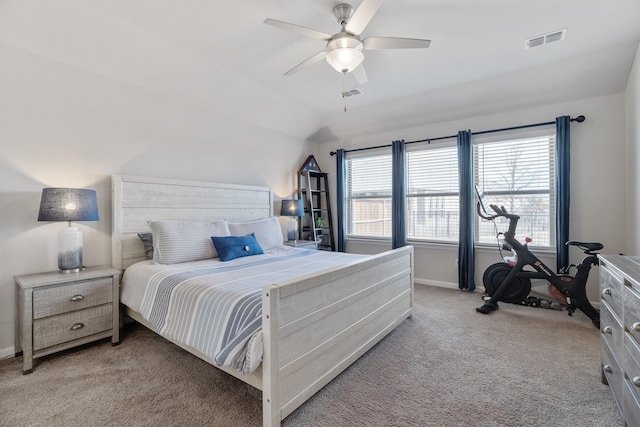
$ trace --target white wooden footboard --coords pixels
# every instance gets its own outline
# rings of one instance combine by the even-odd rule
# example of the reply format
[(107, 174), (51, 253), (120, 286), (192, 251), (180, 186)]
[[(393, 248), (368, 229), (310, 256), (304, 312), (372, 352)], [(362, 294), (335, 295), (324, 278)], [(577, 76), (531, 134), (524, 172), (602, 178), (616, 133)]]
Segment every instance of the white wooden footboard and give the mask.
[(279, 426), (281, 421), (383, 338), (412, 313), (413, 299), (413, 248), (408, 246), (368, 258), (345, 267), (332, 269), (300, 279), (266, 287), (263, 291), (263, 331), (264, 341), (263, 372), (263, 426)]

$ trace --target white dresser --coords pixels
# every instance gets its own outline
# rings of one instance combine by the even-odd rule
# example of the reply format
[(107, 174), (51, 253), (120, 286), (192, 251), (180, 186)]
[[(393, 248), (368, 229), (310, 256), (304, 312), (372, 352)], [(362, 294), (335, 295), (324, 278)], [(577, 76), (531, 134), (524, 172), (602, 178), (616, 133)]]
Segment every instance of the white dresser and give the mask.
[(618, 255), (600, 255), (600, 317), (602, 376), (603, 382), (608, 383), (618, 404), (626, 424), (630, 426), (640, 426), (640, 257), (629, 257)]

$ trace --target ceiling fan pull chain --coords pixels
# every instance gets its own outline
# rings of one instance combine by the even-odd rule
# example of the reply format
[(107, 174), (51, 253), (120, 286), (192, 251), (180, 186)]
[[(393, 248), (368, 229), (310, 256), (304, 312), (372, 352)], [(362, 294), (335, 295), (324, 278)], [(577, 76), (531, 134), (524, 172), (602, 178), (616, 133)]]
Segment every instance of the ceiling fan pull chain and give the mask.
[(346, 73), (347, 75), (346, 71), (343, 71), (342, 82), (342, 97), (344, 101), (344, 110), (345, 114), (347, 110), (346, 101), (346, 95), (345, 97), (346, 90), (345, 83)]

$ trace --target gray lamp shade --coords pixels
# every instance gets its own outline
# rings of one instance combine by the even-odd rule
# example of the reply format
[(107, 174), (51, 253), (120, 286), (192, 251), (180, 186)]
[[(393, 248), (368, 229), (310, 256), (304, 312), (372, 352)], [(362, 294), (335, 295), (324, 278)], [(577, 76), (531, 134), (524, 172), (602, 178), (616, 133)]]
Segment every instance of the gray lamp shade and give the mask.
[(280, 215), (282, 216), (286, 216), (299, 217), (304, 216), (304, 205), (303, 200), (282, 200), (281, 210)]
[(44, 188), (42, 192), (38, 221), (99, 221), (96, 191), (88, 189), (58, 188)]

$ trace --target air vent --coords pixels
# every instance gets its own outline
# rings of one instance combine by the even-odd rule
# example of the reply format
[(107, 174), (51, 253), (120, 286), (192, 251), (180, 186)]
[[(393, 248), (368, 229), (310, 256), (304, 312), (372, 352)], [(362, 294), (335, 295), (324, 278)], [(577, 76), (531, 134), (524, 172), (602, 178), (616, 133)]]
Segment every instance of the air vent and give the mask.
[(565, 39), (567, 28), (555, 31), (542, 35), (533, 37), (525, 40), (525, 49), (528, 49), (544, 45), (550, 43), (559, 41)]
[(339, 96), (345, 98), (362, 94), (362, 92), (360, 89), (356, 88), (342, 92), (339, 92)]

